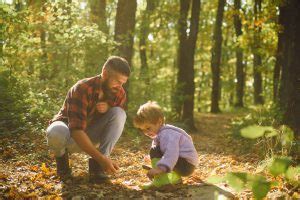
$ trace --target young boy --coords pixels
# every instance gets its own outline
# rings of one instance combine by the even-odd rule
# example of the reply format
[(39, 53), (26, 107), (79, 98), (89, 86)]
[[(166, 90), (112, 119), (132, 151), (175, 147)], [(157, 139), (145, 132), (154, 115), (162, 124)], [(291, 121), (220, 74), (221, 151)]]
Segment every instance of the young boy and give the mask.
[(192, 174), (198, 164), (198, 155), (193, 144), (192, 139), (185, 131), (177, 127), (165, 123), (164, 115), (160, 106), (155, 102), (149, 101), (140, 107), (134, 119), (134, 126), (139, 129), (147, 136), (153, 139), (150, 151), (150, 155), (152, 166), (153, 168), (148, 171), (147, 176), (154, 181), (144, 189), (153, 186), (159, 187), (168, 184), (174, 184), (181, 181), (181, 176), (188, 176)]

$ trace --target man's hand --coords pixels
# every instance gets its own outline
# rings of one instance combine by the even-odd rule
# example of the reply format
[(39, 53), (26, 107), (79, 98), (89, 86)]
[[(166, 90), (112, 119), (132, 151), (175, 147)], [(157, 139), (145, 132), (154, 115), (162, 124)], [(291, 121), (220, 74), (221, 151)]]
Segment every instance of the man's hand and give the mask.
[(93, 158), (102, 166), (104, 171), (111, 174), (116, 172), (118, 170), (119, 166), (107, 157), (99, 152), (95, 147), (85, 132), (81, 130), (75, 130), (71, 132), (72, 136), (72, 137), (81, 149)]
[(118, 163), (116, 163), (110, 159), (106, 157), (104, 157), (99, 164), (102, 166), (104, 171), (110, 174), (116, 173), (119, 168), (117, 164)]
[(107, 102), (103, 101), (102, 101), (98, 103), (97, 102), (96, 108), (97, 106), (97, 111), (100, 113), (106, 113), (110, 106), (109, 106)]
[(151, 179), (153, 179), (154, 176), (157, 175), (164, 173), (165, 173), (163, 170), (158, 167), (152, 169), (150, 169), (147, 174), (147, 176)]

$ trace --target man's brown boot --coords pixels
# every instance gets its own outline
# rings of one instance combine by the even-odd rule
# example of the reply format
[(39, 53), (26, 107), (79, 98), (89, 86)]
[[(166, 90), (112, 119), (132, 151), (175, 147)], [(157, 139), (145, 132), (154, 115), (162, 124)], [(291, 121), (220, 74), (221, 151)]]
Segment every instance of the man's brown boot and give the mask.
[(97, 161), (91, 158), (89, 160), (89, 182), (92, 183), (98, 184), (105, 183), (109, 182), (109, 178), (104, 172), (102, 168), (97, 162)]
[(69, 157), (67, 151), (63, 156), (54, 158), (56, 159), (57, 173), (58, 177), (59, 176), (62, 181), (66, 181), (71, 179), (72, 178), (71, 174), (71, 170), (69, 164)]

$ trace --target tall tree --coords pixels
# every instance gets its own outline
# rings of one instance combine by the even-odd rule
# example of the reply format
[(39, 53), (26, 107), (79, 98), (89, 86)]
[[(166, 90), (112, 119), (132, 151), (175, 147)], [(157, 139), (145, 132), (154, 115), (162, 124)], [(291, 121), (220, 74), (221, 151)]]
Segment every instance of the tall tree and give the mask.
[[(107, 24), (106, 7), (106, 0), (89, 0), (90, 12), (90, 21), (97, 25), (98, 26), (98, 30), (107, 35), (102, 37), (107, 37), (109, 33), (109, 29)], [(87, 44), (86, 47), (86, 55), (85, 62), (88, 70), (92, 69), (93, 72), (95, 69), (99, 70), (98, 68), (99, 64), (104, 62), (107, 58), (109, 53), (108, 46), (104, 45), (101, 45), (101, 42), (91, 45)], [(102, 40), (104, 38), (99, 37), (98, 40)]]
[(222, 42), (222, 26), (224, 9), (226, 1), (227, 0), (218, 0), (218, 6), (217, 10), (216, 21), (214, 26), (213, 41), (213, 46), (211, 52), (212, 56), (211, 57), (212, 80), (212, 84), (211, 103), (211, 112), (215, 113), (220, 112), (219, 106), (220, 88), (220, 71)]
[(89, 0), (90, 10), (91, 10), (90, 17), (91, 21), (96, 24), (98, 25), (99, 30), (100, 30), (107, 34), (109, 33), (109, 29), (107, 24), (106, 9), (106, 0)]
[(280, 84), (279, 97), (279, 103), (280, 107), (283, 112), (283, 123), (287, 124), (292, 127), (296, 134), (300, 137), (300, 70), (300, 58), (299, 54), (300, 50), (300, 22), (299, 24), (300, 16), (300, 0), (291, 0), (286, 2), (280, 6), (280, 16), (283, 17), (280, 22), (283, 28), (282, 36), (284, 37), (280, 41), (282, 42), (281, 47), (282, 52), (278, 52), (277, 56), (281, 54), (285, 56), (283, 56), (278, 58), (282, 66), (281, 80)]
[(262, 0), (255, 0), (254, 3), (254, 34), (253, 61), (253, 65), (254, 85), (254, 103), (257, 104), (262, 104), (264, 103), (262, 91), (262, 63), (262, 59), (260, 51), (261, 51), (261, 37), (262, 23), (260, 22), (261, 18)]
[(241, 46), (238, 41), (239, 38), (242, 34), (242, 26), (240, 14), (241, 8), (241, 0), (234, 0), (234, 7), (235, 11), (234, 18), (234, 24), (237, 41), (236, 54), (236, 76), (237, 80), (236, 87), (236, 99), (235, 106), (238, 107), (243, 107), (244, 105), (243, 101), (244, 93), (245, 77), (243, 59), (243, 50)]
[(120, 56), (124, 57), (129, 63), (131, 66), (131, 61), (133, 53), (133, 37), (135, 25), (135, 21), (136, 15), (137, 4), (136, 0), (118, 0), (115, 27), (115, 33), (114, 37), (115, 41), (119, 44), (117, 48), (117, 54)]
[(140, 75), (142, 80), (144, 79), (146, 84), (148, 85), (150, 82), (149, 76), (148, 73), (147, 51), (147, 41), (149, 33), (150, 17), (151, 13), (152, 13), (156, 6), (157, 2), (156, 0), (148, 0), (146, 1), (147, 3), (146, 10), (142, 13), (142, 17), (141, 21), (139, 37), (140, 41), (139, 42), (139, 49), (141, 64), (141, 71)]
[[(50, 76), (48, 75), (49, 71), (47, 61), (46, 38), (46, 31), (42, 24), (42, 22), (39, 29), (40, 39), (40, 45), (42, 52), (41, 59), (42, 65), (40, 73), (40, 80), (45, 80), (45, 79)], [(44, 0), (35, 1), (31, 0), (28, 0), (27, 3), (28, 7), (31, 11), (33, 13), (46, 12), (46, 8), (45, 5), (46, 1)], [(44, 17), (41, 17), (41, 22), (45, 21)], [(33, 68), (32, 66), (29, 67)]]
[[(200, 0), (181, 0), (180, 3), (179, 31), (179, 39), (178, 62), (177, 89), (176, 96), (183, 97), (183, 101), (178, 102), (179, 106), (177, 107), (182, 108), (182, 119), (187, 126), (191, 130), (195, 130), (194, 119), (193, 110), (194, 112), (194, 95), (195, 91), (194, 74), (194, 59), (195, 49), (197, 38), (199, 24), (200, 6)], [(192, 2), (191, 10), (190, 27), (187, 26), (187, 19), (190, 6)], [(177, 109), (181, 114), (181, 109)], [(191, 31), (187, 34), (189, 29)]]
[(284, 57), (284, 53), (286, 52), (283, 51), (284, 43), (285, 39), (284, 38), (285, 35), (283, 29), (284, 20), (286, 20), (287, 16), (285, 16), (286, 14), (286, 12), (284, 12), (285, 7), (281, 7), (280, 12), (278, 19), (279, 28), (278, 33), (277, 49), (276, 56), (276, 61), (273, 72), (273, 102), (277, 103), (278, 101), (278, 95), (279, 89), (280, 77), (282, 66), (282, 62)]

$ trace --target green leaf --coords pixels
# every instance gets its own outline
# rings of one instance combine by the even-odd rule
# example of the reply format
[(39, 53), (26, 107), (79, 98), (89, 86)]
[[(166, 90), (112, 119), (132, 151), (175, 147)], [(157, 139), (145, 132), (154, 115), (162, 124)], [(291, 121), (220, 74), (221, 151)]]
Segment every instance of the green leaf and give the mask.
[(291, 144), (294, 139), (294, 134), (293, 130), (286, 126), (287, 125), (282, 125), (280, 128), (281, 131), (283, 136), (282, 137), (282, 145), (287, 145)]
[(264, 179), (259, 178), (255, 180), (252, 183), (252, 188), (253, 196), (257, 199), (259, 200), (264, 198), (267, 194), (271, 188), (271, 183), (267, 181), (263, 178)]
[(265, 135), (267, 137), (272, 137), (277, 135), (278, 134), (276, 130), (273, 127), (269, 126), (262, 126), (252, 125), (254, 126), (249, 126), (242, 129), (241, 130), (241, 135), (246, 138), (253, 139), (255, 139), (261, 137)]
[(226, 181), (228, 181), (228, 184), (237, 191), (239, 192), (243, 190), (245, 187), (247, 180), (247, 173), (235, 172), (230, 172), (232, 173), (227, 173), (225, 177)]
[(280, 158), (275, 158), (270, 167), (269, 166), (269, 170), (272, 175), (277, 176), (281, 174), (286, 172), (292, 161), (290, 161), (292, 160), (286, 157), (282, 157)]
[(287, 170), (285, 174), (285, 177), (294, 185), (300, 185), (300, 166), (295, 166), (297, 167), (290, 166)]
[(224, 181), (224, 177), (219, 176), (215, 175), (213, 176), (208, 177), (206, 181), (209, 183), (214, 184), (220, 183)]

